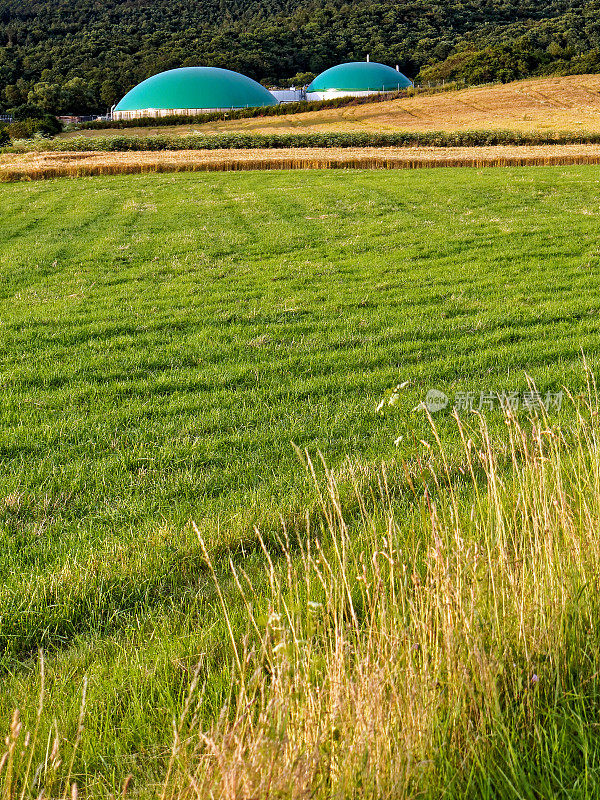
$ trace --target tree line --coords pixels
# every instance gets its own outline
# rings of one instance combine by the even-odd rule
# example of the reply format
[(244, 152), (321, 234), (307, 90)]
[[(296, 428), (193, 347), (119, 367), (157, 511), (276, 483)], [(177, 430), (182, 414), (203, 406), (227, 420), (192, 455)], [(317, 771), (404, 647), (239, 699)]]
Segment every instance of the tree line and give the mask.
[(600, 69), (600, 0), (410, 0), (201, 0), (102, 0), (94, 5), (85, 0), (0, 0), (0, 112), (29, 105), (50, 114), (87, 114), (105, 111), (137, 83), (160, 71), (181, 66), (204, 65), (231, 68), (272, 86), (306, 82), (311, 75), (342, 61), (370, 59), (396, 66), (416, 81), (456, 80), (471, 84), (544, 74), (595, 71)]

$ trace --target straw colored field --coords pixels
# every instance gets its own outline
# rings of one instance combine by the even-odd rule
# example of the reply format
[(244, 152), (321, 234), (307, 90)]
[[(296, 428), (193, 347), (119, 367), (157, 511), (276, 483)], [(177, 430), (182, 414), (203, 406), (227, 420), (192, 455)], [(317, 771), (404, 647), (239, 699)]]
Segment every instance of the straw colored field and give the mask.
[(60, 177), (78, 177), (98, 175), (196, 171), (202, 172), (288, 169), (408, 169), (436, 167), (556, 166), (600, 163), (600, 144), (574, 145), (504, 146), (462, 148), (447, 147), (367, 148), (299, 148), (295, 149), (132, 152), (41, 152), (21, 154), (0, 156), (0, 181), (38, 180)]
[[(419, 131), (432, 130), (469, 130), (478, 129), (563, 132), (600, 130), (600, 75), (580, 75), (523, 80), (503, 85), (485, 86), (431, 95), (423, 95), (386, 102), (279, 117), (268, 117), (207, 123), (196, 127), (204, 132), (258, 131), (263, 132), (309, 130), (371, 130), (390, 131), (402, 129)], [(152, 132), (165, 132), (169, 128), (124, 129), (123, 133), (148, 134)], [(113, 133), (108, 131), (85, 131), (86, 135), (95, 136)], [(189, 131), (189, 126), (178, 126), (169, 130), (184, 133)]]

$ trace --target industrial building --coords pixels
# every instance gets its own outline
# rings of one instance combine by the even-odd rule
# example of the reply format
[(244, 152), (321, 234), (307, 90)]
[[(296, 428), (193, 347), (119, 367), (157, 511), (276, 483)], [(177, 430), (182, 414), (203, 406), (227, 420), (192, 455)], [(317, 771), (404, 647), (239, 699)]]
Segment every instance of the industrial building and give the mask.
[(174, 115), (194, 115), (212, 111), (219, 111), (253, 107), (277, 105), (277, 101), (271, 93), (257, 82), (246, 76), (230, 70), (212, 67), (185, 67), (162, 72), (140, 83), (125, 95), (112, 111), (113, 120), (124, 120), (145, 117), (158, 117)]
[(277, 105), (281, 102), (290, 102), (306, 100), (323, 100), (341, 97), (358, 97), (399, 90), (412, 86), (412, 82), (396, 68), (369, 61), (368, 56), (366, 61), (341, 64), (326, 70), (316, 77), (308, 87), (300, 89), (275, 90), (271, 92), (252, 79), (237, 72), (215, 67), (185, 67), (162, 72), (140, 83), (125, 95), (112, 111), (112, 120), (125, 120), (146, 117), (159, 117), (175, 115), (195, 115), (209, 112)]
[(411, 87), (412, 83), (398, 68), (394, 69), (381, 63), (370, 62), (368, 58), (363, 62), (353, 62), (341, 64), (326, 70), (316, 77), (306, 89), (306, 100), (324, 100), (342, 97), (358, 97), (399, 90)]

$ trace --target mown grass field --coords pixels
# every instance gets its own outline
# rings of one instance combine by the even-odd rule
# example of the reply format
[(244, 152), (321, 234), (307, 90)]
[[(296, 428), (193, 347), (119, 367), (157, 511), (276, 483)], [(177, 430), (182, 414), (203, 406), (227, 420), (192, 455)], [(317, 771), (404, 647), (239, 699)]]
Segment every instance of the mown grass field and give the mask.
[[(383, 460), (400, 487), (403, 461), (418, 463), (434, 440), (424, 413), (414, 410), (431, 387), (444, 391), (527, 390), (529, 374), (542, 392), (566, 387), (577, 396), (587, 384), (582, 356), (597, 370), (600, 339), (598, 167), (399, 172), (275, 172), (120, 176), (1, 185), (0, 222), (0, 454), (1, 585), (0, 592), (0, 707), (6, 726), (16, 705), (32, 727), (39, 687), (38, 648), (45, 648), (46, 697), (39, 751), (52, 749), (55, 717), (63, 745), (75, 739), (83, 677), (88, 676), (85, 728), (72, 771), (80, 786), (98, 793), (116, 789), (130, 771), (141, 794), (163, 777), (172, 737), (171, 716), (179, 713), (197, 661), (205, 691), (197, 716), (207, 724), (216, 717), (232, 683), (232, 657), (226, 623), (192, 523), (197, 524), (227, 594), (228, 558), (258, 577), (265, 560), (252, 527), (257, 523), (267, 535), (278, 530), (280, 515), (292, 531), (315, 502), (315, 488), (291, 443), (325, 459), (342, 477), (347, 457), (364, 477), (366, 494)], [(448, 413), (439, 416), (439, 434), (450, 459), (462, 445)], [(375, 408), (393, 385), (406, 382), (400, 402), (382, 415)], [(409, 493), (391, 492), (398, 514), (412, 514)], [(245, 631), (243, 603), (231, 604), (236, 637)], [(505, 426), (500, 413), (488, 413), (491, 436), (501, 439)]]

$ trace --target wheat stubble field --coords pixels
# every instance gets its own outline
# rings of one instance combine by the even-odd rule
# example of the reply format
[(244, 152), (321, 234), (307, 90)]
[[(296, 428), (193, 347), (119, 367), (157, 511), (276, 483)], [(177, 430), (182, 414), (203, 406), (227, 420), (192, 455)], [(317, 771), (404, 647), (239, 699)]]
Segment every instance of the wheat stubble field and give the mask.
[(600, 163), (600, 144), (569, 144), (528, 146), (506, 145), (472, 147), (326, 148), (296, 148), (204, 150), (117, 153), (111, 152), (42, 152), (19, 154), (6, 154), (0, 157), (0, 182), (39, 180), (60, 177), (81, 177), (85, 176), (194, 171), (199, 172), (264, 170), (331, 169), (413, 169), (437, 167), (463, 167), (556, 166)]
[[(352, 797), (593, 797), (600, 788), (598, 598), (600, 490), (597, 401), (589, 377), (599, 366), (600, 171), (594, 165), (504, 169), (335, 172), (331, 170), (107, 176), (3, 184), (0, 188), (0, 458), (0, 627), (1, 713), (8, 735), (0, 763), (4, 797), (110, 796), (189, 798)], [(430, 387), (447, 393), (529, 391), (533, 380), (541, 393), (566, 389), (564, 409), (520, 411), (514, 419), (487, 408), (456, 421), (448, 409), (429, 422), (419, 405)]]

